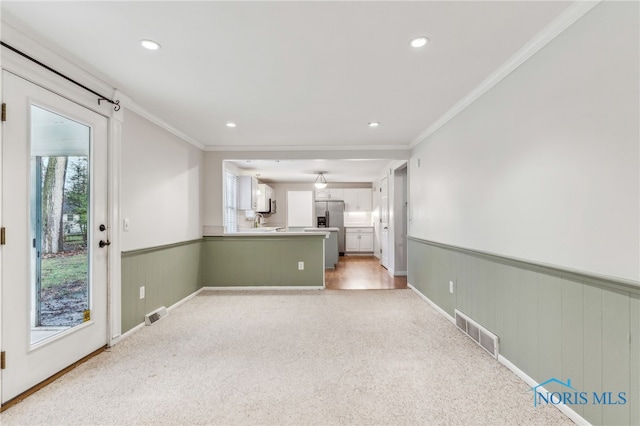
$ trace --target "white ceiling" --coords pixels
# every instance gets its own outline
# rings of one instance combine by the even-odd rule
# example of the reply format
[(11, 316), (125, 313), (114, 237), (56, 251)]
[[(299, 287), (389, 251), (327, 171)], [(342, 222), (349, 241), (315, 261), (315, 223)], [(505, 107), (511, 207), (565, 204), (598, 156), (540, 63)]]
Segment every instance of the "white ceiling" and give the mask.
[[(511, 1), (414, 1), (410, 2), (350, 1), (263, 2), (203, 1), (190, 2), (150, 1), (103, 2), (83, 1), (1, 2), (3, 20), (128, 95), (139, 105), (209, 149), (236, 151), (362, 150), (407, 150), (419, 141), (419, 135), (486, 78), (567, 7), (571, 2)], [(158, 52), (147, 51), (138, 44), (143, 37), (156, 40), (163, 46)], [(431, 39), (426, 48), (416, 50), (409, 46), (410, 39), (421, 34)], [(301, 173), (310, 165), (290, 163), (291, 172)], [(346, 172), (344, 181), (363, 181)], [(379, 128), (367, 127), (370, 121), (380, 121)], [(237, 123), (237, 128), (225, 127), (228, 120)], [(330, 163), (322, 168), (332, 171)]]

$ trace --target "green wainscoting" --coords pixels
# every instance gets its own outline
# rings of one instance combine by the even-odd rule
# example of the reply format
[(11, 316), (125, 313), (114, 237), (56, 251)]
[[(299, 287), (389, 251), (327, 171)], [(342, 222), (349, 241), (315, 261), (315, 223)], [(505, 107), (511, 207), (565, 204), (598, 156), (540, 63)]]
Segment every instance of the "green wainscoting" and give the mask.
[[(122, 334), (144, 322), (144, 315), (162, 306), (169, 307), (205, 286), (214, 287), (270, 286), (277, 287), (324, 287), (324, 235), (313, 234), (288, 236), (280, 233), (267, 236), (230, 236), (212, 237), (170, 245), (126, 252), (122, 252), (121, 308)], [(145, 299), (139, 299), (140, 286), (145, 286)], [(304, 262), (304, 270), (298, 270), (298, 262)]]
[[(132, 251), (122, 252), (122, 278), (121, 282), (122, 298), (121, 318), (122, 322), (122, 334), (144, 322), (144, 315), (162, 306), (168, 307), (190, 295), (202, 287), (201, 269), (202, 249), (202, 240), (197, 240), (154, 248)], [(139, 290), (140, 286), (145, 286), (145, 299), (139, 299)]]
[[(554, 377), (562, 380), (571, 379), (572, 386), (581, 391), (594, 392), (626, 392), (627, 403), (623, 405), (573, 404), (570, 408), (594, 425), (640, 425), (640, 288), (636, 283), (591, 276), (416, 239), (410, 237), (408, 283), (453, 317), (455, 308), (464, 313), (497, 335), (500, 340), (500, 354), (519, 369), (539, 383)], [(551, 392), (564, 391), (559, 386), (549, 385), (546, 389)], [(454, 294), (449, 293), (449, 281), (454, 282)], [(527, 386), (523, 384), (523, 392), (527, 392)]]
[[(322, 287), (324, 283), (324, 235), (313, 234), (288, 236), (282, 232), (253, 237), (244, 236), (205, 237), (203, 252), (203, 272), (204, 286), (211, 287), (260, 286), (315, 286)], [(304, 262), (304, 270), (298, 270), (298, 262)]]

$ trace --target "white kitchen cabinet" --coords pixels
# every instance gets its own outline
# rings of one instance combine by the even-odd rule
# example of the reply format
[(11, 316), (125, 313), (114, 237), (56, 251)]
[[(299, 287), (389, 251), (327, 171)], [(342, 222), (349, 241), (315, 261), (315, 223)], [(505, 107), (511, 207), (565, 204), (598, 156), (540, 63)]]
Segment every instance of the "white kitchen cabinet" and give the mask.
[(258, 207), (258, 181), (256, 177), (246, 176), (238, 176), (238, 192), (237, 196), (238, 210), (252, 210), (256, 211)]
[(370, 212), (372, 209), (372, 192), (370, 188), (348, 188), (344, 190), (345, 212)]
[(363, 252), (373, 252), (373, 227), (362, 227), (360, 228), (346, 228), (345, 237), (345, 251), (354, 253)]
[(326, 200), (344, 200), (344, 190), (341, 188), (327, 188), (323, 189), (315, 189), (315, 200), (319, 201)]
[(273, 200), (275, 200), (273, 188), (265, 184), (258, 184), (257, 191), (257, 211), (269, 213), (272, 207), (271, 204)]

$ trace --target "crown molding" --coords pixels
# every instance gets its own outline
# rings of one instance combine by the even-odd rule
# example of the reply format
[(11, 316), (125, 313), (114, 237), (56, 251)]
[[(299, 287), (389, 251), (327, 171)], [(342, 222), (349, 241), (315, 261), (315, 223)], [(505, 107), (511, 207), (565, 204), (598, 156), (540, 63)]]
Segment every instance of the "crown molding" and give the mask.
[[(120, 106), (134, 112), (172, 134), (202, 150), (206, 149), (205, 145), (184, 133), (138, 104), (124, 93), (118, 90), (72, 62), (50, 48), (31, 38), (6, 22), (2, 21), (2, 41), (75, 80), (103, 95), (120, 101)], [(3, 55), (14, 55), (10, 57), (5, 56), (2, 66), (10, 70), (18, 69), (20, 75), (25, 66), (18, 63), (28, 63), (16, 54), (3, 48)], [(63, 79), (47, 70), (31, 65), (32, 72), (53, 85), (58, 86), (59, 82), (68, 83)], [(113, 112), (104, 115), (115, 116), (122, 122), (122, 109), (119, 114)], [(77, 88), (71, 85), (69, 89), (79, 93), (85, 93), (84, 89)], [(93, 110), (107, 110), (94, 106)], [(12, 60), (15, 55), (16, 60)]]
[[(44, 45), (2, 20), (1, 25), (1, 35), (2, 41), (23, 52), (73, 79), (81, 82), (86, 86), (106, 96), (111, 97), (114, 93), (114, 88), (110, 85), (67, 59), (59, 53)], [(43, 72), (51, 73), (43, 68)], [(54, 78), (62, 78), (58, 76)]]
[(206, 146), (200, 142), (188, 135), (178, 129), (161, 118), (157, 116), (138, 104), (130, 98), (127, 97), (125, 101), (120, 100), (122, 105), (129, 110), (137, 114), (170, 133), (188, 143), (203, 151), (207, 150)]
[(600, 0), (587, 1), (583, 0), (577, 0), (559, 15), (501, 66), (457, 103), (410, 143), (409, 147), (412, 149), (427, 139), (484, 94), (505, 78), (578, 20), (602, 1)]
[(203, 151), (216, 152), (245, 152), (249, 151), (253, 152), (260, 151), (267, 152), (276, 151), (283, 152), (297, 151), (301, 152), (308, 151), (396, 151), (400, 152), (405, 151), (409, 152), (411, 148), (407, 145), (320, 145), (309, 146), (275, 145), (254, 145), (252, 146), (246, 145), (244, 146), (206, 146)]

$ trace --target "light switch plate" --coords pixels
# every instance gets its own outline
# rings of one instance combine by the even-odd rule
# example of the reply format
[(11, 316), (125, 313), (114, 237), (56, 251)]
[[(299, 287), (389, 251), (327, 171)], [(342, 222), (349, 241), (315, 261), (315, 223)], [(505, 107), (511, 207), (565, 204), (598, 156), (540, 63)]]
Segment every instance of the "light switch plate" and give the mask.
[(298, 261), (298, 270), (304, 270), (304, 262), (300, 261), (299, 263)]
[(126, 217), (123, 221), (123, 230), (124, 232), (128, 232), (129, 231), (130, 223), (129, 219), (127, 218)]
[(140, 299), (144, 299), (145, 297), (145, 286), (141, 286), (139, 289), (139, 297)]

